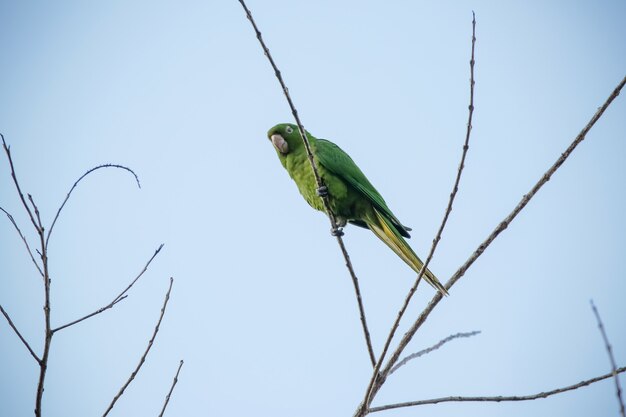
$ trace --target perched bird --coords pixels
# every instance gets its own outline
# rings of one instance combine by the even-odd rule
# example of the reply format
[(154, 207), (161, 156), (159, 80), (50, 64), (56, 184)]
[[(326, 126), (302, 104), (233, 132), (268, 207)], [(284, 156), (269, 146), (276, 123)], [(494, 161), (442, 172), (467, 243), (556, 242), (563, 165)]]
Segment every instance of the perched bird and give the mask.
[[(370, 230), (389, 247), (417, 273), (424, 264), (404, 239), (411, 237), (408, 233), (411, 229), (403, 225), (391, 211), (382, 197), (350, 157), (334, 143), (324, 139), (319, 139), (306, 132), (310, 147), (313, 154), (318, 172), (326, 188), (325, 190), (319, 190), (308, 159), (305, 147), (296, 125), (283, 123), (269, 129), (267, 136), (272, 143), (282, 164), (296, 184), (300, 192), (309, 205), (318, 210), (326, 211), (319, 193), (327, 193), (331, 209), (339, 226), (344, 227), (347, 222)], [(430, 270), (426, 270), (422, 278), (443, 294), (447, 296), (447, 291)]]

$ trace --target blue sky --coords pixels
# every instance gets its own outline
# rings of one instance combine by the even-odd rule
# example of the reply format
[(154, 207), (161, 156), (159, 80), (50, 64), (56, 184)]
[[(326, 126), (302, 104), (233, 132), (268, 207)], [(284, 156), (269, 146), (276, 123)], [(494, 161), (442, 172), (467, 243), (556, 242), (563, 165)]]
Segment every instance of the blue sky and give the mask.
[[(23, 189), (33, 195), (48, 226), (70, 186), (85, 170), (102, 163), (123, 163), (138, 172), (142, 189), (122, 170), (99, 171), (87, 178), (69, 201), (50, 241), (53, 324), (60, 325), (108, 303), (139, 271), (161, 242), (166, 246), (127, 299), (108, 312), (54, 336), (44, 402), (46, 416), (100, 416), (138, 360), (152, 332), (171, 275), (175, 278), (171, 301), (155, 346), (137, 379), (116, 406), (112, 415), (157, 415), (180, 358), (186, 360), (168, 415), (258, 415), (289, 416), (350, 415), (361, 399), (371, 372), (349, 277), (324, 215), (310, 210), (279, 163), (265, 133), (274, 123), (292, 120), (285, 99), (237, 1), (215, 2), (1, 2), (0, 7), (0, 48), (4, 60), (0, 80), (0, 130), (10, 145)], [(476, 87), (474, 128), (461, 190), (431, 269), (445, 282), (569, 144), (626, 73), (626, 4), (618, 1), (487, 2), (306, 2), (248, 1), (285, 79), (305, 125), (314, 135), (335, 141), (354, 158), (402, 221), (414, 229), (411, 246), (424, 257), (440, 222), (456, 171), (467, 119), (471, 11), (477, 14)], [(481, 335), (453, 342), (393, 374), (373, 405), (452, 395), (523, 395), (571, 384), (609, 371), (609, 361), (588, 302), (593, 298), (603, 317), (619, 365), (626, 363), (625, 268), (626, 100), (619, 96), (579, 149), (455, 287), (411, 343), (409, 352), (420, 350), (455, 332), (481, 330)], [(344, 238), (360, 280), (375, 351), (379, 349), (414, 277), (410, 269), (368, 231), (349, 227)], [(42, 286), (8, 220), (0, 222), (0, 301), (37, 352), (42, 348)], [(391, 415), (571, 416), (618, 415), (612, 380), (570, 393), (529, 403), (449, 404), (387, 412)], [(0, 415), (31, 416), (39, 369), (4, 321), (0, 328)], [(13, 189), (6, 160), (0, 157), (0, 205), (12, 213), (34, 245), (35, 239)], [(414, 318), (434, 292), (423, 285), (408, 313)]]

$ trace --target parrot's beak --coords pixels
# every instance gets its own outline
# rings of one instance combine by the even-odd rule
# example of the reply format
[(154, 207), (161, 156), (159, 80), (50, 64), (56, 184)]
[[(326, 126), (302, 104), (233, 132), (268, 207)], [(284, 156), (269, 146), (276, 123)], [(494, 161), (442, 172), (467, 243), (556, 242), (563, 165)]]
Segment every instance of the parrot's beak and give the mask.
[(274, 146), (280, 153), (284, 155), (288, 153), (289, 152), (289, 148), (288, 144), (281, 135), (276, 133), (271, 135), (270, 138)]

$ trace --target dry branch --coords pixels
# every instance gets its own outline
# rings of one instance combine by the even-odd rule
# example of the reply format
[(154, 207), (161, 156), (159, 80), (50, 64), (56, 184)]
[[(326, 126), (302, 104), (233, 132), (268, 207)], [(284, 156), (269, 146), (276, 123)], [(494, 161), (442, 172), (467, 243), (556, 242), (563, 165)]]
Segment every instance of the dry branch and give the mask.
[[(448, 290), (460, 279), (474, 262), (486, 249), (502, 231), (506, 229), (509, 225), (541, 188), (561, 166), (578, 145), (585, 139), (586, 135), (589, 131), (600, 118), (609, 106), (618, 95), (626, 83), (626, 77), (624, 77), (609, 96), (602, 106), (595, 113), (587, 124), (568, 147), (532, 188), (521, 200), (510, 214), (502, 221), (498, 225), (494, 230), (447, 282), (445, 286)], [(378, 390), (384, 381), (384, 377), (388, 374), (398, 360), (401, 354), (417, 331), (426, 320), (430, 314), (437, 305), (441, 301), (442, 297), (440, 293), (436, 293), (430, 302), (403, 337), (398, 347), (389, 360), (381, 373), (383, 377), (377, 384), (374, 392)]]
[(104, 164), (92, 168), (85, 172), (82, 176), (78, 178), (70, 189), (66, 196), (64, 200), (57, 211), (46, 237), (46, 247), (47, 245), (53, 229), (59, 217), (61, 212), (69, 199), (72, 193), (79, 183), (84, 178), (93, 172), (99, 169), (104, 168), (116, 168), (121, 169), (127, 171), (133, 175), (137, 184), (140, 189), (141, 187), (138, 177), (134, 171), (128, 167), (116, 164)]
[(124, 299), (128, 296), (126, 294), (146, 271), (153, 260), (159, 253), (164, 245), (165, 244), (161, 244), (155, 251), (144, 267), (131, 283), (108, 304), (91, 313), (73, 321), (66, 324), (58, 327), (52, 330), (53, 333), (71, 326), (81, 322), (105, 311), (111, 308)]
[(371, 339), (366, 319), (365, 312), (360, 291), (359, 283), (346, 248), (342, 238), (343, 233), (337, 225), (334, 214), (331, 209), (327, 193), (322, 191), (327, 190), (318, 172), (304, 128), (280, 71), (262, 37), (262, 35), (248, 8), (243, 0), (238, 0), (246, 13), (247, 18), (252, 25), (258, 40), (270, 64), (286, 98), (297, 125), (302, 140), (306, 150), (308, 159), (314, 175), (318, 189), (318, 193), (323, 201), (325, 209), (330, 221), (332, 234), (336, 237), (352, 280), (360, 314), (360, 318), (369, 355), (372, 366), (375, 366), (376, 361), (372, 346)]
[(38, 230), (38, 226), (35, 220), (32, 212), (25, 199), (18, 181), (12, 159), (10, 151), (10, 147), (6, 144), (4, 136), (0, 134), (3, 144), (4, 149), (8, 159), (10, 165), (11, 175), (19, 196), (22, 203), (25, 208), (34, 227)]
[[(388, 350), (402, 318), (420, 282), (423, 275), (429, 266), (448, 220), (457, 193), (469, 146), (469, 141), (472, 128), (472, 121), (474, 109), (474, 88), (475, 84), (474, 75), (476, 34), (475, 35), (476, 24), (475, 15), (473, 12), (470, 68), (470, 102), (468, 108), (468, 119), (465, 140), (463, 145), (461, 158), (452, 191), (440, 226), (434, 239), (429, 253), (413, 285), (409, 291), (392, 327), (386, 341), (382, 352), (377, 362), (373, 372), (362, 404), (357, 414), (364, 415), (376, 392), (383, 383), (386, 377), (389, 373), (389, 368), (380, 375), (380, 370)], [(442, 296), (438, 291), (437, 295)]]
[[(27, 193), (28, 203), (24, 196), (16, 174), (10, 150), (5, 141), (4, 136), (0, 134), (5, 152), (9, 162), (12, 178), (23, 205), (29, 216), (39, 238), (39, 248), (34, 249), (41, 259), (41, 266), (37, 262), (25, 237), (11, 214), (0, 206), (0, 210), (6, 214), (24, 243), (29, 254), (38, 271), (42, 277), (44, 286), (44, 317), (45, 323), (43, 352), (41, 358), (37, 355), (19, 331), (8, 314), (0, 304), (0, 310), (13, 330), (39, 365), (40, 369), (37, 387), (34, 412), (36, 417), (42, 417), (42, 401), (51, 343), (54, 333), (90, 318), (110, 308), (127, 297), (127, 293), (146, 271), (153, 260), (163, 247), (162, 243), (140, 272), (130, 284), (107, 305), (87, 315), (55, 329), (51, 327), (50, 285), (51, 281), (48, 266), (48, 242), (54, 225), (73, 191), (82, 179), (97, 169), (111, 167), (122, 169), (132, 173), (140, 187), (137, 175), (130, 169), (121, 165), (107, 164), (95, 167), (87, 171), (74, 183), (57, 212), (50, 229), (46, 236), (38, 207), (31, 195)], [(104, 415), (108, 413), (141, 368), (158, 332), (169, 298), (173, 282), (170, 277), (170, 285), (166, 295), (159, 319), (148, 347), (142, 356), (139, 364), (129, 379), (111, 403)], [(162, 413), (165, 409), (164, 405)]]
[[(424, 400), (391, 404), (377, 407), (373, 407), (368, 410), (370, 413), (394, 409), (447, 402), (501, 402), (524, 401), (534, 400), (544, 398), (590, 385), (613, 376), (613, 372), (601, 376), (590, 379), (568, 386), (535, 394), (520, 396), (493, 396), (473, 397), (453, 396)], [(621, 367), (616, 370), (617, 374), (626, 371), (626, 367)]]
[(138, 364), (127, 380), (113, 399), (104, 413), (103, 417), (107, 416), (121, 396), (123, 395), (126, 389), (134, 379), (143, 365), (150, 350), (159, 331), (160, 325), (164, 316), (169, 299), (173, 283), (173, 278), (170, 278), (170, 282), (168, 290), (166, 294), (159, 318), (147, 347), (140, 359)]
[(396, 371), (401, 367), (405, 365), (412, 360), (420, 357), (440, 348), (445, 344), (455, 339), (460, 338), (466, 338), (471, 337), (480, 333), (480, 331), (474, 331), (470, 332), (460, 332), (449, 336), (441, 340), (437, 343), (430, 347), (409, 355), (400, 361), (390, 370), (389, 375), (393, 374)]
[(0, 211), (4, 212), (11, 222), (22, 240), (25, 245), (27, 251), (33, 263), (42, 277), (43, 277), (43, 272), (40, 266), (35, 259), (33, 254), (28, 243), (28, 242), (15, 221), (12, 215), (4, 209), (5, 208), (0, 207)]
[(21, 334), (13, 322), (8, 314), (0, 304), (0, 311), (5, 317), (8, 322), (9, 325), (13, 330), (28, 350), (33, 358), (37, 361), (38, 364), (41, 364), (41, 360), (33, 350), (30, 346), (29, 344)]
[[(541, 188), (551, 177), (565, 161), (578, 145), (585, 139), (586, 135), (618, 95), (626, 83), (626, 76), (617, 86), (604, 103), (596, 112), (588, 123), (556, 161), (542, 176), (527, 194), (525, 194), (521, 200), (510, 214), (503, 220), (498, 225), (487, 238), (484, 242), (482, 242), (474, 252), (446, 283), (445, 287), (449, 289), (460, 279), (476, 260), (486, 249), (502, 231), (506, 229), (509, 225)], [(388, 362), (383, 372), (385, 376), (398, 360), (400, 355), (417, 330), (421, 327), (432, 311), (442, 299), (441, 295), (437, 293), (404, 336), (396, 350)]]
[(163, 417), (164, 414), (171, 397), (171, 395), (178, 381), (178, 377), (181, 369), (184, 363), (185, 362), (181, 359), (176, 373), (168, 393), (166, 396), (162, 409), (159, 415), (159, 417)]
[(602, 321), (599, 313), (595, 305), (591, 299), (590, 302), (592, 309), (597, 321), (599, 330), (600, 330), (609, 358), (612, 370), (612, 373), (614, 380), (616, 388), (616, 394), (620, 408), (620, 413), (622, 417), (625, 417), (625, 410), (624, 403), (622, 397), (622, 391), (617, 373), (617, 367), (610, 342), (609, 341)]
[(18, 335), (33, 357), (37, 359), (40, 369), (36, 394), (34, 413), (36, 417), (41, 417), (42, 413), (42, 401), (49, 354), (53, 334), (51, 330), (50, 311), (50, 277), (48, 267), (47, 249), (44, 237), (44, 228), (41, 219), (39, 210), (32, 196), (28, 193), (28, 199), (31, 205), (30, 208), (25, 198), (18, 180), (9, 146), (5, 142), (4, 136), (0, 134), (5, 152), (10, 166), (11, 174), (16, 190), (29, 217), (39, 237), (40, 248), (37, 251), (41, 258), (41, 268), (35, 261), (25, 238), (9, 214), (3, 210), (7, 214), (25, 243), (31, 257), (42, 277), (44, 285), (44, 307), (43, 307), (45, 326), (44, 335), (44, 346), (41, 358), (38, 357), (18, 331), (4, 310), (3, 313), (13, 329)]
[[(47, 249), (44, 237), (44, 228), (41, 219), (39, 210), (32, 196), (28, 193), (28, 199), (30, 202), (31, 208), (26, 201), (17, 177), (10, 150), (5, 141), (4, 136), (0, 134), (9, 163), (14, 184), (24, 207), (27, 212), (36, 231), (39, 237), (40, 247), (37, 251), (41, 258), (42, 262), (41, 268), (36, 264), (44, 282), (44, 305), (43, 309), (44, 313), (45, 328), (44, 335), (44, 347), (42, 356), (38, 361), (40, 368), (35, 403), (35, 413), (36, 417), (41, 417), (41, 405), (44, 389), (44, 384), (47, 368), (48, 359), (52, 337), (50, 317), (50, 277), (48, 267)], [(32, 251), (28, 253), (32, 256)], [(29, 351), (34, 354), (30, 348)]]

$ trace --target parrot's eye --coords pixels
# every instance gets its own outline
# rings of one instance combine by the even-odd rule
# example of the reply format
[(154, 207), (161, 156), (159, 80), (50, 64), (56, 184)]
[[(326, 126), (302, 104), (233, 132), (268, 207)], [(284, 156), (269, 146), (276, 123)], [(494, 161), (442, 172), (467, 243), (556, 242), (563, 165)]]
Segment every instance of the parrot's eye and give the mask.
[(285, 130), (287, 134), (289, 134), (293, 133), (293, 128), (290, 126), (286, 126)]

